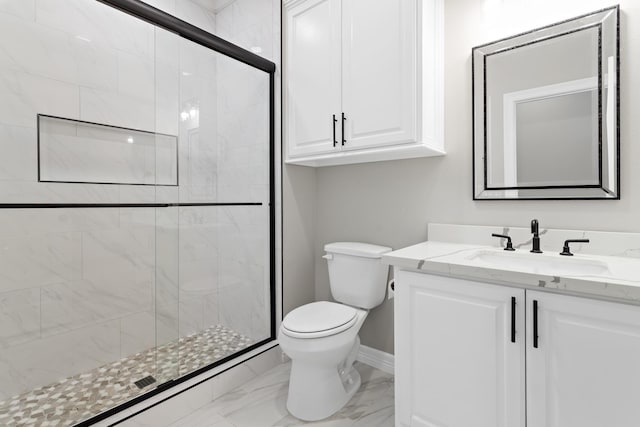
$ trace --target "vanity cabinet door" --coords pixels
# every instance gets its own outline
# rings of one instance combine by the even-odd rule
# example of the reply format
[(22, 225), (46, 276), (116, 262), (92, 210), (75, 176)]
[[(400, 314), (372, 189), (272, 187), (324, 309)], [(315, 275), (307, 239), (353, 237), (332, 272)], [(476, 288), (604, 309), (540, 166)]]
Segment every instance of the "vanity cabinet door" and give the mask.
[(361, 149), (371, 147), (415, 142), (417, 137), (416, 123), (417, 115), (416, 45), (417, 41), (417, 1), (411, 0), (343, 0), (342, 42), (343, 110), (346, 114), (344, 150)]
[[(527, 291), (527, 397), (527, 427), (600, 427), (604, 426), (627, 427), (637, 427), (640, 423), (640, 307), (532, 291)], [(537, 344), (534, 340), (535, 324), (533, 304), (537, 304)]]
[(286, 16), (285, 37), (287, 54), (284, 59), (285, 71), (283, 82), (285, 86), (285, 127), (287, 146), (287, 155), (291, 157), (301, 157), (332, 152), (340, 149), (335, 146), (341, 142), (341, 54), (341, 0), (306, 0), (286, 2)]
[[(395, 337), (396, 378), (396, 427), (517, 427), (525, 425), (524, 364), (525, 338), (524, 320), (525, 296), (523, 290), (413, 272), (396, 270)], [(512, 320), (512, 297), (515, 304), (514, 316)], [(515, 327), (512, 343), (512, 321)]]

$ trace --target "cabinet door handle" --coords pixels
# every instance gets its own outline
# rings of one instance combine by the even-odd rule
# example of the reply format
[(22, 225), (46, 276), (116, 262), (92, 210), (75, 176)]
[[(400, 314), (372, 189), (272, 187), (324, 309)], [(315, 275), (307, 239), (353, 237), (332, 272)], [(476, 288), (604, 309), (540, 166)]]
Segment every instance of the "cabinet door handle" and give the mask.
[(534, 348), (538, 348), (538, 302), (537, 300), (533, 300), (533, 346)]
[(345, 127), (346, 117), (343, 111), (342, 114), (342, 145), (344, 146), (346, 142), (345, 133)]
[(516, 297), (511, 297), (511, 342), (514, 343), (516, 342)]
[(333, 136), (333, 147), (335, 147), (336, 146), (338, 142), (336, 139), (336, 125), (337, 119), (335, 114), (333, 114), (332, 117)]

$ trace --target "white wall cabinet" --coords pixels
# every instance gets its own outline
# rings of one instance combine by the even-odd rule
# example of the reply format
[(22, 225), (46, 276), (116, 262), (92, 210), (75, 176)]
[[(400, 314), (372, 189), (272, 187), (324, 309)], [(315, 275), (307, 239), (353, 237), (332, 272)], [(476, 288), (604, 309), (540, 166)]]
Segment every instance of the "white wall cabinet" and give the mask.
[(334, 152), (336, 133), (332, 130), (340, 125), (337, 120), (341, 110), (341, 69), (340, 65), (341, 37), (340, 17), (341, 13), (341, 0), (307, 0), (293, 4), (287, 8), (286, 25), (288, 36), (286, 40), (287, 62), (287, 93), (296, 93), (295, 98), (287, 98), (286, 126), (289, 144), (288, 155), (295, 157), (304, 157)]
[(443, 141), (443, 33), (443, 0), (293, 0), (285, 2), (284, 102), (286, 162), (311, 166), (321, 166), (444, 154)]
[(396, 425), (404, 427), (519, 427), (587, 427), (606, 426), (626, 427), (637, 426), (640, 419), (640, 367), (640, 307), (474, 282), (401, 270), (396, 272)]

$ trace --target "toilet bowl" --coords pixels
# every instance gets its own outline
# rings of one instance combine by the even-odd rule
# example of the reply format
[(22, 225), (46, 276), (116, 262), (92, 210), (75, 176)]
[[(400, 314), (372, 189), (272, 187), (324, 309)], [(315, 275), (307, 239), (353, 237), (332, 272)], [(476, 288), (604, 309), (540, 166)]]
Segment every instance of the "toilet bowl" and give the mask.
[(342, 408), (357, 391), (361, 383), (360, 375), (353, 366), (360, 346), (358, 333), (368, 314), (368, 310), (383, 302), (388, 267), (382, 265), (380, 261), (382, 254), (392, 249), (381, 246), (349, 242), (341, 242), (325, 245), (329, 268), (332, 293), (337, 302), (319, 301), (296, 308), (285, 317), (279, 329), (278, 340), (282, 351), (292, 359), (287, 408), (293, 416), (306, 421), (316, 421), (330, 416)]

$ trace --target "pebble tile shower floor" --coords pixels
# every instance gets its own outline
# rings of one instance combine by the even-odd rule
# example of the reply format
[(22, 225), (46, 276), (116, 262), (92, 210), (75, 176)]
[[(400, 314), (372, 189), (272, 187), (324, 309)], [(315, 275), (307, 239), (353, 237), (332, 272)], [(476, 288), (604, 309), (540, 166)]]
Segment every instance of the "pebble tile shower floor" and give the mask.
[[(43, 427), (56, 426), (70, 426), (80, 421), (87, 419), (145, 392), (168, 380), (188, 373), (247, 347), (253, 343), (251, 339), (219, 325), (155, 348), (147, 350), (90, 371), (15, 396), (0, 403), (0, 425), (4, 427), (35, 426)], [(136, 386), (135, 382), (151, 374), (157, 381), (141, 389)]]

